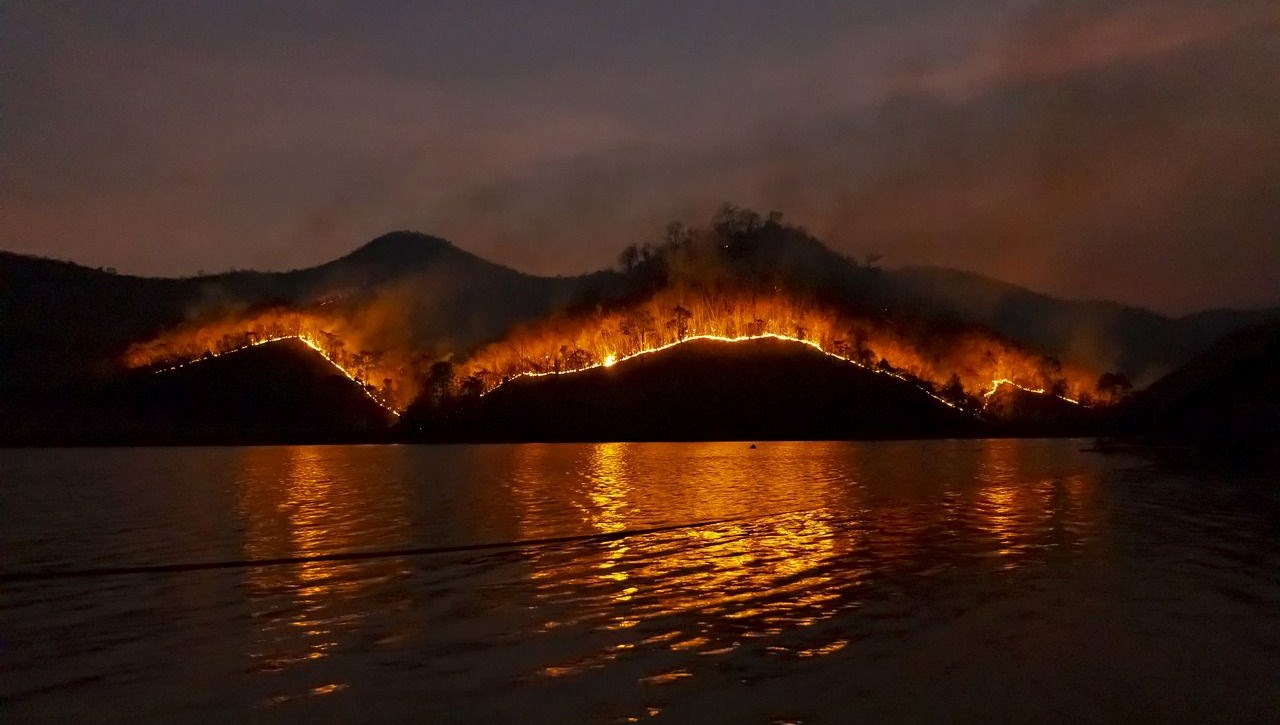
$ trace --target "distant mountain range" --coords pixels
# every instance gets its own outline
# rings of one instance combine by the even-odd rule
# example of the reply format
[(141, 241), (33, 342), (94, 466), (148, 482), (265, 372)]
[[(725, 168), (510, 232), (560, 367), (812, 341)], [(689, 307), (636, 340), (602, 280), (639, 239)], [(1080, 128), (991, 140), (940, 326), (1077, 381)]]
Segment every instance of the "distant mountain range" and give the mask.
[[(73, 264), (0, 251), (0, 394), (62, 386), (70, 379), (105, 372), (128, 344), (182, 322), (270, 304), (303, 305), (393, 298), (410, 324), (406, 330), (428, 355), (462, 351), (495, 338), (514, 325), (591, 298), (616, 294), (624, 281), (613, 269), (575, 277), (544, 277), (525, 274), (475, 256), (439, 238), (410, 232), (397, 232), (377, 238), (348, 255), (316, 267), (286, 272), (239, 271), (189, 278), (150, 278), (116, 274)], [(1176, 318), (1112, 302), (1063, 300), (974, 274), (945, 268), (910, 267), (883, 271), (872, 277), (858, 275), (870, 297), (932, 314), (985, 325), (1000, 333), (1059, 357), (1080, 359), (1100, 369), (1126, 372), (1140, 387), (1182, 364), (1224, 335), (1280, 317), (1280, 307), (1262, 310), (1213, 310)], [(764, 261), (775, 266), (789, 266), (793, 274), (840, 278), (859, 265), (821, 246), (813, 248), (777, 250)]]
[[(634, 295), (635, 278), (624, 270), (606, 270), (575, 277), (544, 277), (526, 274), (479, 258), (442, 239), (409, 231), (381, 236), (343, 257), (316, 267), (286, 272), (241, 271), (178, 279), (134, 277), (64, 262), (0, 252), (0, 421), (22, 420), (35, 409), (74, 411), (84, 398), (125, 375), (120, 358), (130, 345), (183, 325), (269, 307), (317, 309), (336, 308), (384, 338), (395, 337), (432, 360), (467, 354), (518, 327), (569, 309), (589, 310), (602, 302)], [(1110, 302), (1062, 300), (967, 272), (927, 267), (881, 270), (858, 264), (808, 237), (792, 235), (735, 248), (732, 253), (739, 268), (801, 280), (822, 294), (841, 296), (893, 314), (894, 310), (935, 320), (978, 324), (1048, 355), (1085, 362), (1099, 370), (1125, 372), (1140, 388), (1188, 361), (1224, 336), (1280, 318), (1280, 310), (1214, 310), (1176, 318)]]
[(1231, 332), (1280, 318), (1280, 307), (1254, 310), (1214, 309), (1179, 317), (1170, 317), (1136, 307), (1105, 301), (1064, 300), (971, 273), (936, 267), (909, 267), (885, 273), (902, 296), (948, 312), (964, 320), (984, 324), (1007, 336), (1063, 358), (1083, 359), (1101, 370), (1125, 372), (1138, 387), (1144, 387), (1183, 364)]

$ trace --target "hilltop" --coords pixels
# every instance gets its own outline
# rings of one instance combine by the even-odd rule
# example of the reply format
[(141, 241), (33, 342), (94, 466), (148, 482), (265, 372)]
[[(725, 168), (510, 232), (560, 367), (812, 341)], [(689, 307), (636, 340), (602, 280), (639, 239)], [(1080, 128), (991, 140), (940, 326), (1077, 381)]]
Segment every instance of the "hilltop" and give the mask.
[[(130, 344), (157, 336), (166, 330), (264, 309), (338, 309), (367, 317), (369, 325), (421, 348), (424, 354), (435, 355), (484, 342), (523, 320), (538, 318), (576, 299), (608, 278), (608, 274), (571, 278), (547, 278), (524, 274), (474, 256), (437, 237), (398, 231), (378, 238), (343, 257), (312, 268), (282, 272), (239, 271), (187, 278), (149, 278), (124, 275), (65, 262), (0, 252), (0, 399), (37, 397), (71, 384), (103, 380), (120, 372), (120, 359)], [(395, 308), (395, 314), (378, 316), (379, 309)]]
[(6, 417), (23, 421), (21, 426), (6, 427), (3, 443), (26, 445), (139, 445), (340, 442), (383, 440), (394, 417), (304, 344), (293, 339), (252, 348), (237, 354), (197, 361), (178, 369), (156, 374), (140, 370), (93, 388), (65, 391), (50, 398), (46, 404), (4, 409)]
[[(466, 353), (524, 322), (540, 319), (554, 311), (634, 294), (636, 282), (649, 283), (639, 267), (630, 274), (609, 270), (568, 278), (531, 276), (477, 257), (440, 238), (412, 232), (394, 232), (371, 241), (345, 256), (315, 267), (284, 272), (241, 271), (177, 279), (137, 277), (0, 251), (0, 398), (56, 389), (72, 381), (110, 376), (127, 346), (175, 327), (266, 308), (335, 309), (360, 318), (379, 339), (407, 343), (431, 357)], [(805, 234), (759, 235), (732, 250), (735, 273), (801, 281), (806, 287), (865, 306), (983, 326), (1062, 359), (1082, 359), (1099, 369), (1123, 371), (1141, 385), (1179, 366), (1223, 335), (1280, 316), (1280, 310), (1214, 311), (1176, 318), (1106, 302), (1061, 300), (973, 274), (937, 268), (875, 269), (853, 262)]]
[(650, 440), (730, 440), (935, 437), (973, 434), (985, 429), (973, 415), (953, 409), (903, 380), (860, 368), (794, 342), (765, 339), (730, 343), (697, 339), (657, 353), (582, 372), (512, 380), (484, 397), (437, 410), (425, 404), (407, 410), (402, 423), (404, 434), (413, 440), (499, 440), (544, 441)]
[[(602, 361), (609, 352), (631, 353), (683, 335), (686, 326), (733, 337), (759, 330), (804, 340), (808, 335), (842, 357), (924, 378), (924, 387), (940, 389), (959, 374), (966, 395), (977, 396), (996, 379), (1016, 373), (1030, 389), (1068, 385), (1073, 396), (1089, 397), (1099, 371), (1126, 373), (1140, 385), (1178, 366), (1221, 336), (1276, 317), (1280, 310), (1214, 311), (1175, 319), (1107, 302), (1061, 300), (957, 270), (922, 268), (887, 270), (839, 255), (803, 229), (728, 205), (702, 230), (673, 224), (653, 243), (623, 249), (618, 268), (575, 277), (539, 277), (484, 260), (438, 237), (411, 232), (388, 233), (325, 265), (284, 272), (241, 271), (179, 279), (133, 277), (56, 261), (0, 252), (0, 422), (15, 431), (34, 410), (67, 420), (86, 406), (102, 404), (101, 392), (137, 375), (130, 367), (164, 366), (268, 339), (305, 336), (313, 342), (292, 355), (323, 353), (383, 403), (404, 409), (418, 396), (432, 366), (442, 361), (467, 362), (456, 384), (490, 388), (521, 371), (570, 369)], [(1016, 419), (1058, 425), (1066, 413), (1010, 393), (1002, 408)]]

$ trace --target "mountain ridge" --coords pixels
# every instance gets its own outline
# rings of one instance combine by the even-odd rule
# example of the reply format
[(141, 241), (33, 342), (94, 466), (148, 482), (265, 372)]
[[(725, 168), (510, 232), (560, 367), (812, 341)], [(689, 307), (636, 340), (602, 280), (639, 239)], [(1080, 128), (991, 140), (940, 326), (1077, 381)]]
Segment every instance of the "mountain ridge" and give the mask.
[[(418, 232), (397, 231), (378, 236), (341, 257), (310, 267), (280, 272), (241, 270), (187, 278), (123, 275), (70, 262), (0, 251), (0, 307), (9, 323), (0, 327), (0, 373), (7, 373), (0, 395), (22, 387), (14, 379), (46, 377), (54, 387), (69, 377), (93, 377), (111, 369), (111, 362), (128, 343), (188, 321), (267, 306), (400, 305), (417, 328), (406, 334), (429, 355), (444, 356), (488, 341), (517, 325), (571, 306), (625, 293), (626, 276), (611, 268), (568, 278), (528, 274), (482, 258), (442, 238)], [(1141, 387), (1184, 362), (1230, 332), (1280, 316), (1280, 308), (1256, 310), (1207, 310), (1175, 318), (1134, 306), (1104, 300), (1066, 300), (971, 272), (927, 265), (888, 269), (862, 267), (807, 235), (764, 239), (728, 253), (755, 263), (762, 273), (824, 278), (832, 287), (863, 285), (862, 294), (941, 317), (978, 324), (1056, 356), (1087, 358), (1101, 368), (1127, 372)]]
[(1280, 318), (1280, 307), (1249, 309), (1214, 308), (1175, 317), (1116, 301), (1091, 299), (1077, 300), (1065, 299), (963, 270), (923, 265), (888, 270), (911, 295), (950, 309), (966, 321), (981, 323), (999, 332), (1064, 357), (1086, 357), (1096, 360), (1100, 369), (1124, 371), (1142, 388), (1199, 354), (1229, 332)]

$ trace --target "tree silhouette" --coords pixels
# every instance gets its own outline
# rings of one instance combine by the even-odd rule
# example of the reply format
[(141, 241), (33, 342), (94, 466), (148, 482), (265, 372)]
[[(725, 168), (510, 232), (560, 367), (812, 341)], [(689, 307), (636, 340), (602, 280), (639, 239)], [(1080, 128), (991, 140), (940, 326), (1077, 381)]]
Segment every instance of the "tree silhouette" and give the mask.
[(963, 406), (967, 401), (967, 397), (963, 386), (957, 374), (952, 373), (943, 387), (939, 389), (937, 394), (942, 398), (959, 406)]
[(730, 203), (724, 203), (715, 214), (712, 220), (712, 228), (723, 237), (730, 239), (740, 238), (752, 234), (763, 227), (764, 221), (758, 213), (752, 210), (739, 207)]
[(478, 400), (485, 390), (485, 381), (478, 375), (471, 375), (464, 379), (459, 386), (459, 397), (465, 400)]
[(625, 272), (629, 274), (633, 272), (639, 264), (641, 259), (640, 252), (636, 245), (632, 244), (623, 249), (619, 256), (619, 264)]
[[(681, 223), (677, 221), (673, 221), (668, 224), (664, 230), (663, 239), (663, 246), (669, 249), (675, 249), (688, 243), (690, 239), (690, 231)], [(652, 256), (652, 249), (651, 251), (646, 243), (645, 248)]]
[(633, 349), (639, 350), (647, 348), (649, 336), (656, 333), (657, 329), (652, 314), (647, 310), (640, 307), (625, 314), (619, 324), (619, 332), (632, 343)]
[(666, 324), (669, 329), (674, 331), (678, 340), (683, 340), (687, 337), (689, 330), (689, 322), (693, 315), (689, 310), (677, 304), (672, 310), (672, 318), (668, 320)]
[(567, 371), (580, 370), (588, 367), (594, 362), (594, 358), (590, 352), (581, 348), (575, 347), (571, 348), (567, 346), (562, 346), (561, 353), (565, 363), (565, 368)]
[(453, 363), (448, 361), (439, 361), (431, 365), (425, 386), (428, 394), (430, 403), (434, 406), (439, 407), (452, 396), (455, 373)]
[(855, 361), (866, 367), (871, 367), (874, 362), (874, 353), (868, 346), (869, 336), (866, 330), (861, 328), (856, 328), (853, 332), (853, 350), (855, 357)]
[[(1061, 379), (1062, 367), (1062, 363), (1057, 357), (1051, 356), (1045, 356), (1041, 361), (1040, 375), (1042, 380), (1042, 387), (1047, 391), (1052, 391), (1057, 388), (1060, 382), (1065, 386), (1065, 381)], [(1058, 396), (1059, 393), (1052, 393)]]

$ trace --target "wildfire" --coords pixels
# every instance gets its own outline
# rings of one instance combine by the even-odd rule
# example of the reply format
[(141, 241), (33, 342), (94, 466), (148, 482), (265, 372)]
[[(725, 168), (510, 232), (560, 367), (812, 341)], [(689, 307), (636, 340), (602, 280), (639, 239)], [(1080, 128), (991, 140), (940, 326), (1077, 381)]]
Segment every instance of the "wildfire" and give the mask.
[[(802, 344), (815, 349), (827, 356), (880, 374), (884, 374), (906, 381), (910, 381), (908, 377), (900, 373), (864, 366), (855, 361), (827, 351), (814, 341), (770, 333), (751, 336), (729, 337), (710, 335), (701, 335), (693, 336), (657, 347), (640, 351), (630, 355), (620, 358), (613, 354), (607, 355), (603, 361), (580, 368), (558, 372), (538, 372), (526, 371), (504, 380), (485, 393), (491, 392), (506, 383), (519, 378), (566, 375), (603, 367), (612, 367), (618, 363), (667, 350), (683, 344), (698, 341), (711, 341), (733, 343), (769, 339)], [(959, 406), (927, 390), (921, 389), (937, 401), (960, 411)]]
[(155, 373), (165, 373), (200, 363), (206, 360), (236, 353), (255, 347), (291, 340), (298, 340), (316, 352), (337, 371), (359, 386), (361, 392), (373, 402), (397, 417), (401, 415), (400, 411), (393, 408), (385, 401), (376, 396), (354, 373), (341, 365), (327, 354), (321, 346), (320, 342), (306, 335), (298, 334), (262, 339), (231, 349), (214, 353), (210, 352), (205, 356), (184, 362), (157, 369)]
[[(418, 374), (405, 353), (359, 349), (352, 343), (360, 338), (349, 331), (340, 321), (288, 310), (270, 310), (250, 316), (234, 318), (172, 330), (158, 339), (133, 345), (125, 352), (124, 361), (128, 367), (155, 367), (157, 372), (165, 372), (255, 347), (290, 340), (298, 340), (316, 352), (338, 372), (358, 385), (364, 394), (386, 410), (398, 416), (416, 394)], [(382, 380), (382, 386), (373, 385), (376, 380)]]
[[(1050, 394), (1050, 392), (1043, 388), (1032, 389), (1021, 385), (1009, 379), (1000, 379), (992, 382), (991, 388), (983, 394), (984, 400), (988, 403), (1002, 386), (1010, 386), (1024, 392), (1040, 395)], [(1055, 394), (1053, 395), (1059, 399), (1075, 405), (1083, 405), (1080, 400), (1071, 398), (1064, 395)]]
[[(729, 342), (769, 339), (801, 344), (861, 369), (907, 381), (947, 406), (972, 412), (986, 407), (1000, 388), (1007, 385), (1031, 393), (1056, 396), (1077, 405), (1096, 378), (1092, 372), (1048, 358), (980, 329), (955, 326), (945, 328), (841, 313), (814, 301), (781, 294), (732, 293), (668, 288), (629, 306), (549, 319), (538, 325), (515, 330), (455, 365), (441, 392), (486, 394), (514, 379), (567, 374), (605, 367), (697, 340)], [(397, 415), (414, 400), (433, 360), (401, 346), (378, 346), (354, 323), (327, 312), (275, 309), (172, 330), (160, 338), (131, 346), (125, 356), (126, 365), (169, 370), (252, 347), (290, 339), (302, 341), (382, 407)]]
[(977, 329), (910, 329), (894, 321), (842, 315), (822, 305), (782, 295), (717, 294), (666, 289), (644, 302), (627, 308), (548, 322), (516, 332), (478, 352), (460, 366), (459, 372), (485, 394), (514, 379), (574, 373), (615, 364), (696, 340), (731, 342), (772, 339), (801, 344), (860, 368), (911, 382), (939, 401), (957, 409), (981, 407), (1005, 384), (1038, 394), (1051, 394), (1076, 404), (1095, 378), (1092, 372), (1048, 358)]

